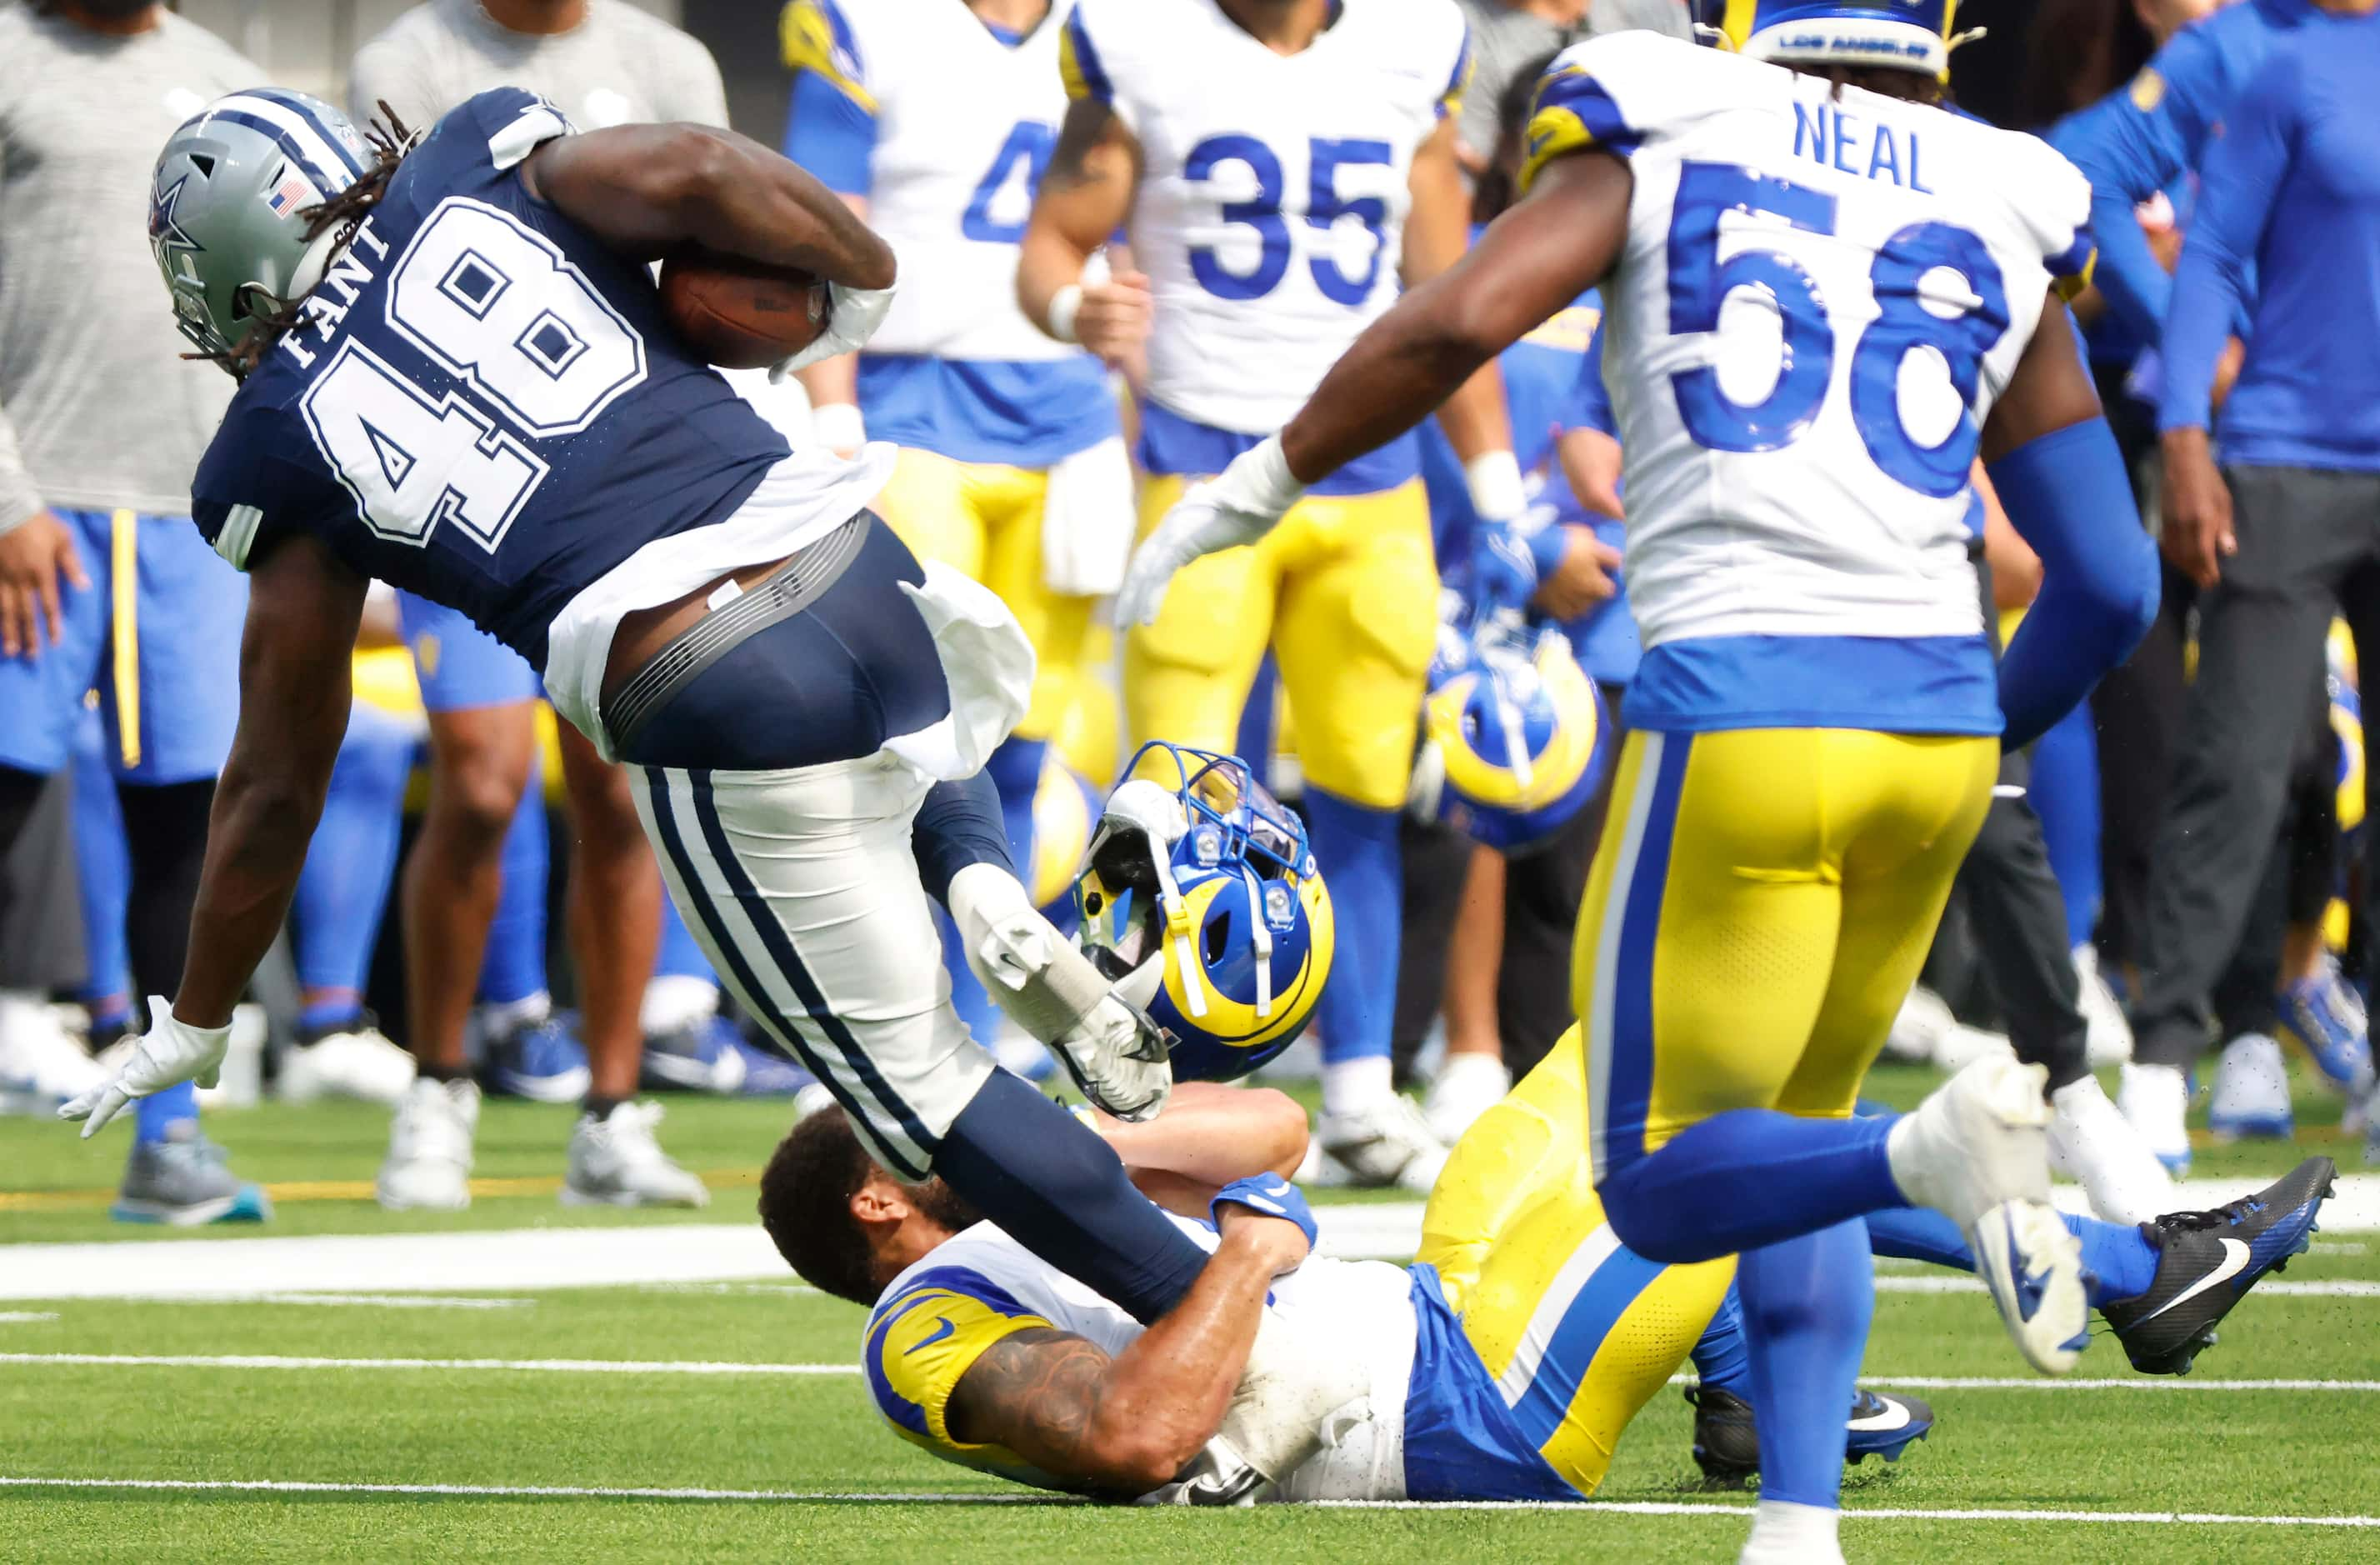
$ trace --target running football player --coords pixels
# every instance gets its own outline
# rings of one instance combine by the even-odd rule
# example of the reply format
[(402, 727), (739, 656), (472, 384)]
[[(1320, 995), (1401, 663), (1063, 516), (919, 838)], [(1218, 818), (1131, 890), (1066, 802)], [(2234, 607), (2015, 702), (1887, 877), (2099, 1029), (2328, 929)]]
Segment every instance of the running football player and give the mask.
[[(1605, 287), (1607, 366), (1627, 462), (1631, 596), (1646, 650), (1626, 701), (1627, 740), (1575, 946), (1573, 989), (1588, 1044), (1589, 1144), (1598, 1189), (1619, 1236), (1649, 1259), (1683, 1264), (1740, 1253), (1765, 1480), (1746, 1560), (1838, 1559), (1839, 1422), (1850, 1399), (1870, 1315), (1863, 1214), (1909, 1205), (1936, 1207), (1966, 1232), (2010, 1333), (2036, 1368), (2062, 1373), (2088, 1341), (2078, 1244), (2049, 1206), (2041, 1071), (1998, 1061), (1973, 1065), (1908, 1116), (1851, 1119), (1856, 1087), (1917, 971), (1952, 879), (1987, 805), (2001, 743), (2022, 745), (2070, 707), (2136, 642), (2155, 605), (2155, 565), (2061, 301), (2088, 266), (2088, 186), (2047, 146), (1940, 110), (1948, 9), (1774, 0), (1732, 7), (1742, 55), (1624, 32), (1566, 51), (1541, 85), (1521, 201), (1444, 277), (1413, 290), (1356, 342), (1288, 424), (1178, 504), (1136, 554), (1118, 607), (1129, 620), (1154, 618), (1174, 571), (1201, 555), (1262, 540), (1314, 479), (1409, 430), (1494, 354), (1596, 283)], [(1980, 448), (2007, 511), (2046, 562), (2042, 597), (1995, 673), (1969, 552), (1967, 469)]]
[[(197, 527), (250, 581), (238, 732), (218, 794), (180, 989), (115, 1080), (62, 1109), (95, 1130), (131, 1099), (217, 1068), (233, 1004), (282, 925), (343, 730), (357, 618), (370, 577), (459, 609), (542, 670), (557, 709), (604, 753), (637, 767), (638, 807), (676, 902), (748, 1012), (830, 1086), (875, 1157), (905, 1180), (938, 1171), (1035, 1249), (1151, 1320), (1184, 1296), (1205, 1256), (1142, 1200), (1099, 1139), (970, 1043), (932, 964), (929, 893), (948, 905), (995, 990), (1091, 1097), (1132, 1119), (1155, 1111), (1169, 1083), (1136, 1019), (1026, 902), (980, 764), (1023, 710), (1031, 654), (1014, 621), (980, 587), (916, 560), (865, 508), (892, 464), (880, 446), (854, 460), (790, 454), (783, 438), (673, 335), (648, 263), (686, 244), (818, 274), (832, 288), (828, 327), (794, 362), (858, 347), (891, 304), (894, 257), (832, 194), (778, 155), (732, 134), (683, 124), (575, 132), (546, 101), (509, 88), (472, 97), (415, 141), (395, 132), (367, 142), (335, 108), (264, 88), (222, 99), (174, 133), (155, 171), (150, 234), (184, 334), (242, 382), (195, 483)], [(300, 176), (316, 194), (301, 205), (267, 200)]]
[[(1220, 471), (1290, 413), (1329, 364), (1398, 293), (1444, 271), (1466, 246), (1469, 200), (1455, 154), (1454, 114), (1469, 70), (1464, 22), (1451, 0), (1080, 0), (1066, 20), (1060, 57), (1071, 102), (1025, 237), (1016, 285), (1026, 314), (1060, 340), (1080, 342), (1115, 363), (1148, 356), (1138, 447), (1144, 527), (1152, 526), (1188, 483)], [(1130, 735), (1229, 751), (1258, 664), (1270, 645), (1298, 727), (1307, 821), (1340, 896), (1341, 955), (1318, 1020), (1326, 1059), (1319, 1142), (1362, 1183), (1429, 1188), (1445, 1149), (1391, 1083), (1390, 1039), (1401, 918), (1400, 812), (1405, 801), (1439, 589), (1415, 443), (1401, 438), (1319, 478), (1281, 532), (1259, 547), (1200, 564), (1162, 616), (1129, 635), (1123, 684)], [(1524, 502), (1493, 366), (1453, 393), (1441, 417), (1495, 535), (1488, 588), (1516, 603), (1534, 585), (1536, 564), (1508, 532)], [(1085, 265), (1125, 226), (1139, 272), (1096, 281)]]

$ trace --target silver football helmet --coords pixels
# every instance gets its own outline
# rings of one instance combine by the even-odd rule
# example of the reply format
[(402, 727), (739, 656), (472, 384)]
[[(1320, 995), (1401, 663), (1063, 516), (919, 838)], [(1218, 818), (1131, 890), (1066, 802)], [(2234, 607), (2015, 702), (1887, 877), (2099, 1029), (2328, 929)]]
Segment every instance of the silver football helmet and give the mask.
[(172, 133), (154, 168), (149, 220), (149, 237), (183, 334), (208, 356), (230, 356), (258, 323), (309, 291), (321, 275), (339, 236), (327, 232), (310, 242), (306, 213), (352, 186), (372, 165), (373, 154), (349, 118), (331, 104), (302, 93), (261, 87), (220, 98)]

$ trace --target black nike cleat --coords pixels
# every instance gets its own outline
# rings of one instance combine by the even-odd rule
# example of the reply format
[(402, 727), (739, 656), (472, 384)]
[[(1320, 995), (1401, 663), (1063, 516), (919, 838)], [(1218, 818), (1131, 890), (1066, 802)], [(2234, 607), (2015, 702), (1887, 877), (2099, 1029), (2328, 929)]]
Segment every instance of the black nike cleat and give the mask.
[(2101, 1306), (2136, 1371), (2146, 1374), (2187, 1374), (2196, 1354), (2214, 1341), (2214, 1328), (2254, 1284), (2308, 1248), (2322, 1202), (2331, 1194), (2336, 1170), (2332, 1159), (2309, 1159), (2266, 1189), (2212, 1211), (2165, 1214), (2141, 1225), (2142, 1233), (2161, 1254), (2150, 1290), (2135, 1297)]
[[(1758, 1474), (1759, 1455), (1754, 1410), (1748, 1402), (1724, 1390), (1707, 1387), (1689, 1389), (1684, 1395), (1696, 1413), (1692, 1451), (1709, 1488), (1741, 1488)], [(1928, 1436), (1936, 1419), (1930, 1405), (1914, 1398), (1862, 1389), (1856, 1392), (1846, 1426), (1845, 1462), (1853, 1465), (1872, 1454), (1895, 1462), (1909, 1444)]]

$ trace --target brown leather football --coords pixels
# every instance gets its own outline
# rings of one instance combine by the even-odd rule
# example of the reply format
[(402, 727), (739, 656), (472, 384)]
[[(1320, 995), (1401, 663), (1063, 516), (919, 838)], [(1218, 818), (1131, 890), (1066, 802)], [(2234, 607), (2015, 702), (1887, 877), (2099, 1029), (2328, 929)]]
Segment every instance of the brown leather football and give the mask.
[(830, 308), (826, 283), (810, 273), (698, 249), (673, 256), (664, 262), (658, 285), (664, 315), (680, 335), (705, 361), (722, 368), (751, 369), (768, 367), (808, 346), (824, 330)]

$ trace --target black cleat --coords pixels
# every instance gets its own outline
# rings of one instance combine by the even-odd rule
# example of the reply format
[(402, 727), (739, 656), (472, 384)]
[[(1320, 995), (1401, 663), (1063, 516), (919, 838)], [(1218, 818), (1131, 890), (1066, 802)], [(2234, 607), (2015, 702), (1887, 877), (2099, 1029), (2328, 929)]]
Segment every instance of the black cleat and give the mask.
[[(1696, 1411), (1692, 1451), (1709, 1488), (1741, 1488), (1758, 1474), (1759, 1455), (1754, 1410), (1748, 1402), (1722, 1389), (1693, 1387), (1684, 1393), (1687, 1401)], [(1908, 1445), (1929, 1435), (1936, 1419), (1931, 1406), (1915, 1398), (1863, 1389), (1856, 1392), (1846, 1427), (1845, 1463), (1855, 1464), (1872, 1453), (1896, 1462)]]
[(2331, 1158), (2311, 1158), (2266, 1189), (2212, 1211), (2166, 1214), (2140, 1226), (2143, 1233), (2161, 1253), (2150, 1290), (2134, 1298), (2102, 1305), (2102, 1311), (2138, 1372), (2148, 1374), (2187, 1374), (2197, 1353), (2213, 1342), (2215, 1327), (2261, 1278), (2284, 1268), (2289, 1257), (2307, 1250), (2322, 1202), (2331, 1194), (2336, 1170)]

